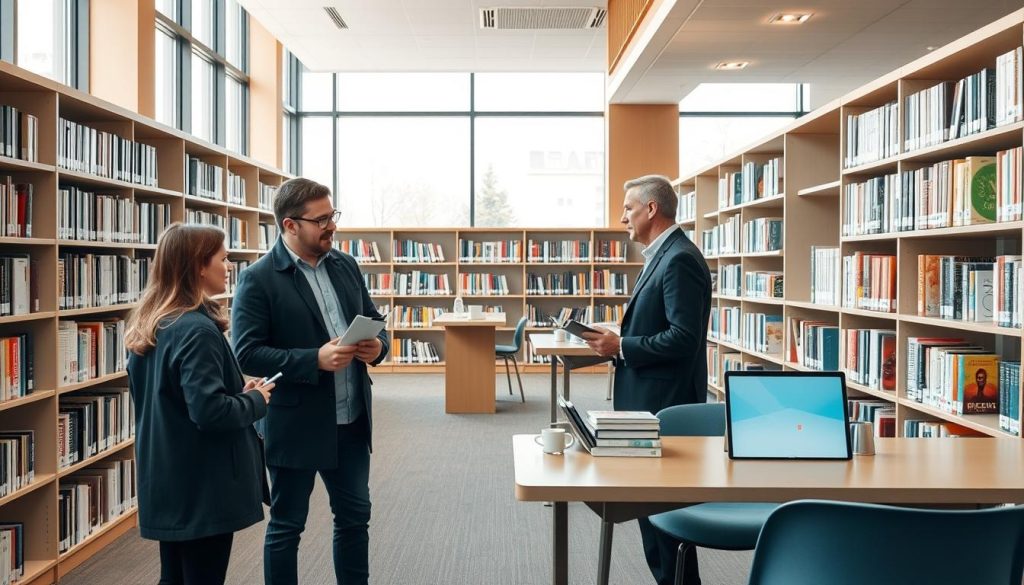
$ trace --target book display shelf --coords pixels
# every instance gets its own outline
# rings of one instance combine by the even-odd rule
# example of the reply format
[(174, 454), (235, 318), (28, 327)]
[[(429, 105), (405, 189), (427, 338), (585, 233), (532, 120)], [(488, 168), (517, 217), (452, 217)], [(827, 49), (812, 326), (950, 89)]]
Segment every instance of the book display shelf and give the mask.
[[(894, 436), (983, 436), (1005, 438), (1020, 437), (1021, 286), (1022, 192), (1021, 148), (1024, 144), (1021, 77), (1024, 11), (1018, 11), (822, 107), (728, 159), (673, 182), (690, 209), (681, 225), (694, 233), (713, 274), (717, 274), (709, 336), (709, 391), (723, 398), (723, 372), (729, 369), (843, 369), (847, 375), (853, 416), (875, 422), (876, 432)], [(771, 226), (755, 252), (750, 239), (763, 237), (752, 222), (767, 218), (780, 220), (777, 234)], [(780, 177), (769, 176), (764, 160), (781, 159)], [(989, 389), (976, 391), (979, 376)]]
[[(618, 321), (643, 264), (639, 246), (630, 242), (622, 229), (562, 229), (448, 228), (374, 229), (340, 228), (337, 237), (340, 249), (354, 254), (360, 265), (374, 301), (380, 309), (392, 311), (388, 326), (392, 339), (392, 353), (375, 371), (410, 372), (444, 372), (444, 329), (431, 324), (434, 316), (452, 310), (456, 295), (462, 298), (464, 305), (482, 305), (488, 311), (499, 310), (507, 313), (506, 326), (498, 329), (498, 344), (512, 344), (515, 326), (521, 317), (528, 316), (526, 333), (552, 330), (550, 318), (568, 313), (585, 322)], [(526, 371), (548, 371), (541, 356), (533, 355), (525, 339), (519, 361), (526, 364)], [(428, 342), (431, 347), (427, 356), (417, 363), (417, 353), (416, 342)]]
[[(127, 391), (122, 323), (143, 289), (159, 232), (171, 221), (211, 220), (232, 233), (230, 259), (243, 265), (258, 259), (260, 225), (273, 224), (273, 215), (266, 207), (268, 196), (287, 176), (266, 165), (206, 143), (75, 90), (0, 61), (0, 105), (14, 107), (18, 112), (4, 115), (0, 142), (0, 218), (4, 225), (0, 245), (2, 281), (0, 307), (0, 449), (9, 465), (0, 478), (0, 545), (15, 558), (8, 576), (18, 583), (52, 584), (136, 524), (133, 455), (134, 422)], [(204, 175), (190, 159), (207, 163)]]

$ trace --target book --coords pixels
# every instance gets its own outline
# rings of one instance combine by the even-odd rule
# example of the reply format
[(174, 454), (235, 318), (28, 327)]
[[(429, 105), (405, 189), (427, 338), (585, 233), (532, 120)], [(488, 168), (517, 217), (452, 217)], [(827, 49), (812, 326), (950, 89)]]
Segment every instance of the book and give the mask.
[(955, 409), (957, 414), (999, 414), (999, 356), (992, 354), (969, 354), (957, 356), (958, 366), (958, 378), (956, 382)]

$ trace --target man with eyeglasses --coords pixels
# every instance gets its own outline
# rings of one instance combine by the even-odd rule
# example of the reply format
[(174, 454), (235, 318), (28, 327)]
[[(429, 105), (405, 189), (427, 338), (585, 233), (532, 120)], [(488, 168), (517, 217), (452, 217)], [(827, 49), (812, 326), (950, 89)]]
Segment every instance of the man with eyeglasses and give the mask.
[(281, 184), (273, 206), (280, 235), (271, 252), (241, 273), (231, 309), (234, 350), (245, 375), (268, 377), (283, 372), (265, 418), (258, 427), (265, 440), (266, 463), (271, 477), (270, 518), (265, 538), (264, 559), (265, 583), (275, 585), (297, 585), (297, 549), (306, 522), (315, 475), (319, 474), (326, 488), (333, 514), (333, 557), (337, 584), (366, 585), (368, 578), (369, 469), (371, 444), (371, 383), (366, 369), (381, 362), (389, 350), (386, 331), (357, 345), (339, 346), (335, 343), (357, 314), (382, 320), (372, 302), (354, 258), (333, 248), (333, 238), (340, 213), (334, 209), (329, 188), (301, 177)]

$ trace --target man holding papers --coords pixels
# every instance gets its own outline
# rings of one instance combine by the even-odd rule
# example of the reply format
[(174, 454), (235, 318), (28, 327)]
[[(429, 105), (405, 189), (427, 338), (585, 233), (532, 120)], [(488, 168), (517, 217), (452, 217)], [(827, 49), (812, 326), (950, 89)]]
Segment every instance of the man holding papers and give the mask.
[[(653, 414), (669, 406), (707, 401), (706, 339), (711, 297), (710, 274), (702, 254), (675, 223), (677, 197), (669, 181), (661, 176), (646, 176), (625, 183), (624, 211), (621, 220), (633, 241), (643, 244), (644, 265), (622, 319), (620, 336), (608, 331), (582, 334), (592, 349), (601, 355), (616, 358), (614, 410), (648, 411)], [(645, 517), (639, 521), (647, 561), (658, 585), (670, 585), (674, 579), (676, 550), (679, 543), (654, 528)], [(695, 549), (690, 547), (686, 564), (685, 582), (689, 585), (700, 584)]]
[(264, 571), (266, 584), (297, 584), (297, 549), (308, 513), (309, 499), (317, 473), (325, 484), (334, 516), (333, 553), (337, 584), (367, 584), (368, 576), (369, 473), (372, 417), (371, 381), (366, 368), (382, 361), (388, 352), (387, 334), (379, 324), (384, 320), (373, 305), (355, 260), (331, 246), (340, 213), (334, 209), (329, 188), (301, 177), (281, 184), (274, 202), (275, 218), (281, 234), (271, 252), (241, 273), (232, 306), (232, 334), (235, 352), (245, 374), (266, 377), (279, 371), (283, 373), (265, 419), (260, 426), (265, 439), (266, 458), (271, 478), (271, 508), (265, 543)]

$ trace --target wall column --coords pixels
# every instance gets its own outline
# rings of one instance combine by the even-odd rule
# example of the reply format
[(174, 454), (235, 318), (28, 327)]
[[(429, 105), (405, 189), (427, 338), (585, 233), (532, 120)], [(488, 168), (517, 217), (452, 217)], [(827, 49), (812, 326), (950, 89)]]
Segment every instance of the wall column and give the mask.
[(282, 115), (282, 64), (283, 52), (282, 45), (254, 18), (250, 16), (250, 81), (249, 152), (251, 157), (275, 168), (281, 168), (282, 160)]
[(606, 116), (607, 126), (607, 142), (608, 178), (607, 186), (608, 222), (609, 227), (618, 227), (622, 211), (623, 194), (622, 185), (627, 180), (649, 174), (666, 175), (671, 181), (679, 177), (679, 104), (609, 104)]
[(90, 0), (89, 67), (89, 90), (92, 95), (151, 118), (155, 117), (155, 0)]

